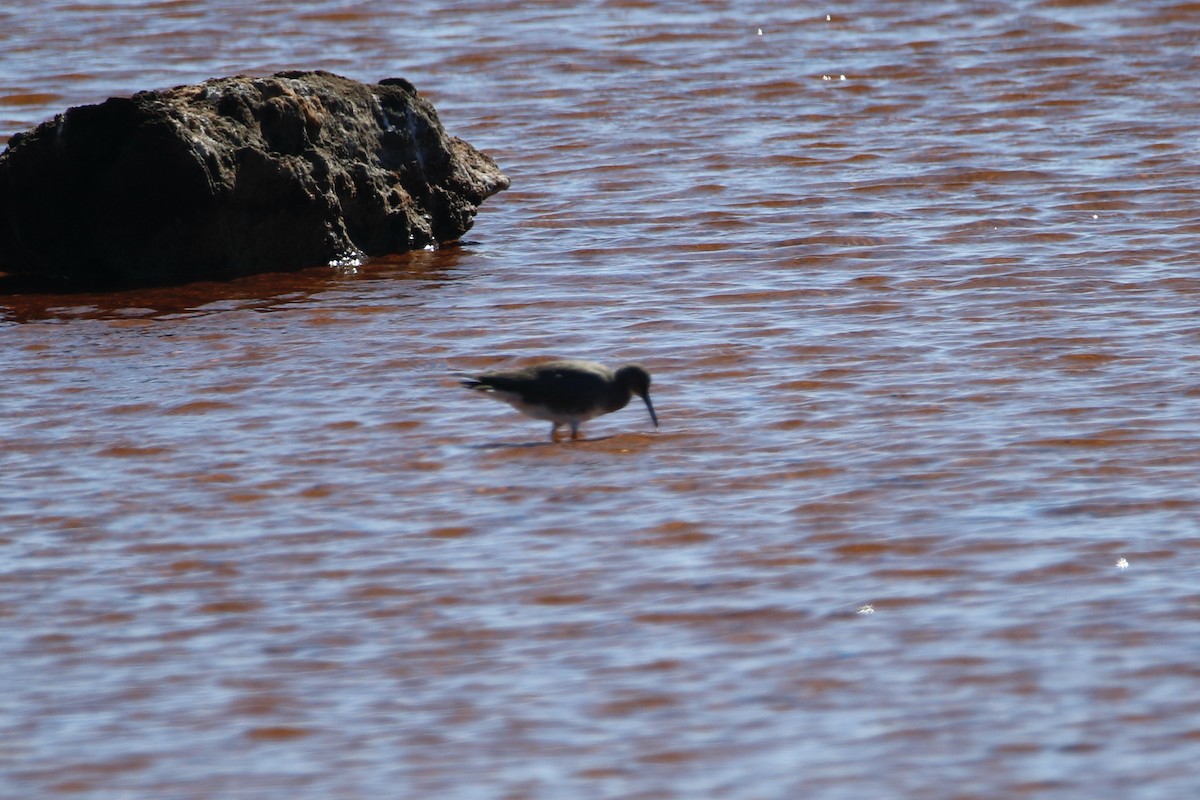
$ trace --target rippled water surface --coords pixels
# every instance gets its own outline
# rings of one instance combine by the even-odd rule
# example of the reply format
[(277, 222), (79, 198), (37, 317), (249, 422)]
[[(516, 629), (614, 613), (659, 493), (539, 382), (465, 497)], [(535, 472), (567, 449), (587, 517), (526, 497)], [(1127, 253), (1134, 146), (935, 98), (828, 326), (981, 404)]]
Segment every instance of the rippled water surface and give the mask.
[[(462, 246), (377, 260), (355, 271), (316, 270), (152, 291), (0, 297), (0, 790), (3, 798), (846, 798), (1183, 798), (1200, 788), (1200, 276), (1199, 5), (1191, 3), (853, 1), (825, 7), (769, 2), (204, 2), (47, 2), (0, 9), (0, 136), (8, 137), (72, 105), (229, 74), (320, 67), (363, 80), (407, 76), (435, 103), (448, 130), (495, 156), (514, 184), (487, 202)], [(585, 425), (586, 441), (551, 445), (546, 426), (458, 388), (452, 375), (553, 356), (646, 363), (663, 428), (655, 434), (639, 404)]]

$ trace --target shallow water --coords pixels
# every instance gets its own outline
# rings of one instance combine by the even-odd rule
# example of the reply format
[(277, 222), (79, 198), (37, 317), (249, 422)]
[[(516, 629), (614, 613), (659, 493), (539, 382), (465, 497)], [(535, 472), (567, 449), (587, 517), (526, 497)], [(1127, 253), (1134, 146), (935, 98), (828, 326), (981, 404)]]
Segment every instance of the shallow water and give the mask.
[[(548, 798), (1183, 797), (1195, 791), (1200, 750), (1200, 511), (1197, 124), (1197, 4), (851, 2), (823, 10), (773, 3), (382, 3), (184, 2), (49, 3), (0, 14), (0, 136), (32, 126), (70, 105), (232, 73), (320, 67), (365, 80), (407, 76), (435, 103), (448, 129), (498, 159), (514, 186), (488, 201), (462, 246), (380, 259), (354, 271), (325, 269), (150, 291), (0, 298), (0, 796), (101, 798), (328, 797)], [(647, 364), (663, 429), (655, 434), (640, 404), (586, 424), (586, 442), (550, 445), (547, 426), (457, 388), (453, 375), (556, 355)]]

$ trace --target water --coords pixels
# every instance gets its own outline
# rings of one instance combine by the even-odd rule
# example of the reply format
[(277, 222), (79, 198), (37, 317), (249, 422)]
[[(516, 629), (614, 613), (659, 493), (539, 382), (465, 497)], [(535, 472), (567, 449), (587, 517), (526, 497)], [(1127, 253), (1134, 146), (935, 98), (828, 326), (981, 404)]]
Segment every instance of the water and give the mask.
[[(0, 12), (0, 136), (30, 127), (71, 105), (228, 74), (319, 67), (364, 80), (406, 76), (435, 103), (449, 131), (496, 157), (514, 186), (486, 202), (463, 246), (380, 259), (358, 270), (319, 270), (149, 291), (0, 298), (0, 796), (110, 798), (296, 797), (585, 798), (1177, 798), (1195, 793), (1200, 756), (1198, 407), (1196, 72), (1200, 10), (1193, 4), (851, 2), (826, 8), (752, 2), (649, 4), (615, 0), (563, 8), (553, 3), (52, 3)], [(656, 435), (639, 405), (587, 423), (583, 443), (550, 445), (547, 426), (458, 388), (452, 374), (559, 356), (647, 364), (663, 429)]]

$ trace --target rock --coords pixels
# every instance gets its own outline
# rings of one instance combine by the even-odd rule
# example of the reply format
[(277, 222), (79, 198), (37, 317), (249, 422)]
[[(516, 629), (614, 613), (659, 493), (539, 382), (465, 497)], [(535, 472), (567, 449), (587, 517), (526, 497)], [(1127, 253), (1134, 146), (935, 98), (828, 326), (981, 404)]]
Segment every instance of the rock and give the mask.
[(230, 77), (73, 108), (30, 131), (13, 136), (0, 159), (0, 272), (49, 280), (65, 287), (154, 285), (294, 269), (416, 249), (457, 240), (471, 227), (478, 205), (510, 184), (492, 159), (444, 132), (433, 107), (404, 79), (390, 79), (371, 86), (325, 72), (284, 72), (266, 78)]

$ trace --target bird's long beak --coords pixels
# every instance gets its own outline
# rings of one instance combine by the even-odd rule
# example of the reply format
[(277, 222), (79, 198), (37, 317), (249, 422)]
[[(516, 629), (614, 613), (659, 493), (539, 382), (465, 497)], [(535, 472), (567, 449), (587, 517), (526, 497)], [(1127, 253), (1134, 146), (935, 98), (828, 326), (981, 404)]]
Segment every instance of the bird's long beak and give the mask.
[(649, 412), (651, 418), (656, 430), (660, 427), (659, 426), (655, 410), (653, 406), (648, 393), (647, 394), (641, 395)]

